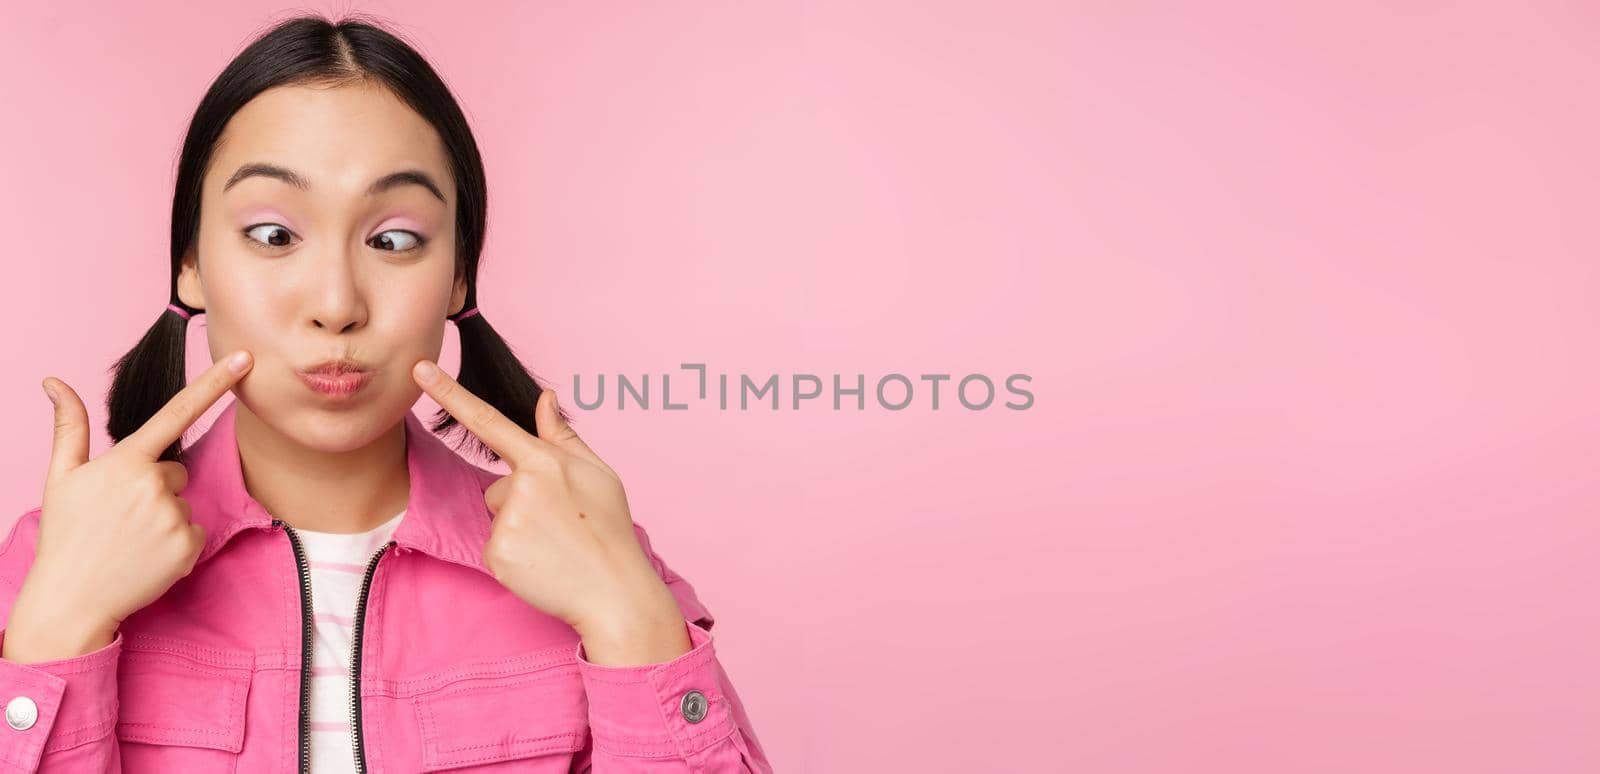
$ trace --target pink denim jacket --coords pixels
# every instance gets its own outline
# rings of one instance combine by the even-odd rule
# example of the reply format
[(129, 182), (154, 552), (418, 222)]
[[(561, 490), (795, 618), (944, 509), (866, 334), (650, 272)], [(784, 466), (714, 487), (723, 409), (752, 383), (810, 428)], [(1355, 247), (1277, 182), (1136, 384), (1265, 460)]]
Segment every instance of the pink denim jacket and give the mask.
[[(636, 524), (638, 538), (684, 614), (693, 649), (666, 663), (626, 667), (587, 663), (575, 630), (520, 600), (496, 581), (481, 559), (492, 519), (483, 490), (500, 476), (462, 459), (408, 411), (405, 427), (410, 484), (408, 510), (391, 541), (366, 568), (352, 656), (351, 724), (358, 772), (585, 772), (599, 774), (770, 773), (772, 769), (713, 647), (712, 617), (687, 581), (667, 567)], [(27, 664), (0, 659), (0, 699), (7, 721), (0, 729), (0, 772), (305, 772), (308, 761), (307, 695), (312, 618), (308, 605), (309, 572), (295, 535), (254, 500), (244, 488), (231, 403), (187, 453), (188, 483), (182, 494), (207, 537), (194, 569), (152, 604), (126, 619), (109, 645), (78, 657)], [(23, 514), (0, 546), (0, 623), (7, 619), (34, 555), (41, 509)]]

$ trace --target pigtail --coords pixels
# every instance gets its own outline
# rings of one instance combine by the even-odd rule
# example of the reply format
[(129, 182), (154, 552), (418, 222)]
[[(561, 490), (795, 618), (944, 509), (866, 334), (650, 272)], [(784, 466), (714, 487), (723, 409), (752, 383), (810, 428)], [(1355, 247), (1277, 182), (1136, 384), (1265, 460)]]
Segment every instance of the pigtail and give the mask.
[[(530, 434), (538, 436), (534, 414), (538, 398), (544, 389), (522, 363), (508, 344), (479, 312), (462, 319), (454, 319), (459, 333), (461, 370), (456, 379), (463, 387), (484, 400)], [(455, 438), (454, 446), (460, 451), (465, 445), (478, 455), (497, 463), (501, 457), (480, 440), (473, 436), (442, 408), (436, 412), (431, 429), (434, 433)], [(562, 418), (571, 421), (567, 413), (557, 407)]]
[[(139, 429), (186, 385), (186, 340), (188, 320), (171, 310), (165, 310), (134, 347), (120, 358), (113, 367), (115, 374), (106, 402), (108, 413), (107, 430), (114, 443), (119, 442)], [(163, 461), (182, 461), (181, 439), (168, 446), (159, 458)], [(183, 307), (182, 303), (174, 300), (174, 304)]]

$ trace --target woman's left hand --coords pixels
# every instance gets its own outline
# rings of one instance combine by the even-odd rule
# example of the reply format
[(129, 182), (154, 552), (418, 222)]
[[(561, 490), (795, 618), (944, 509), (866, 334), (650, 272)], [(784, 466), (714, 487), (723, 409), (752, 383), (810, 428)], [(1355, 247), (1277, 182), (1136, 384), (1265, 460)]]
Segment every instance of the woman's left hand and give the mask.
[(524, 601), (572, 626), (584, 640), (585, 658), (597, 664), (658, 663), (689, 650), (686, 623), (673, 596), (645, 554), (636, 535), (621, 479), (558, 414), (555, 391), (543, 389), (535, 408), (536, 438), (426, 359), (413, 367), (413, 377), (422, 389), (461, 424), (502, 457), (512, 470), (485, 490), (485, 502), (495, 516), (483, 559), (498, 581)]

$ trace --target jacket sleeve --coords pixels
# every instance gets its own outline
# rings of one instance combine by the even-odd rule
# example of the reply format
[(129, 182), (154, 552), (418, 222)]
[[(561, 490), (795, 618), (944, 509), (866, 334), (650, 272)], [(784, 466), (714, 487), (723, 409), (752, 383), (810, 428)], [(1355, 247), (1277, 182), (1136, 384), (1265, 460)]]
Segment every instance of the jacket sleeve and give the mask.
[(577, 648), (578, 665), (588, 700), (589, 722), (594, 744), (591, 761), (593, 774), (772, 774), (772, 768), (729, 677), (716, 655), (711, 630), (715, 619), (698, 598), (691, 584), (672, 570), (651, 547), (647, 533), (635, 523), (635, 529), (645, 553), (674, 596), (684, 614), (691, 644), (690, 651), (664, 663), (622, 667), (597, 665), (586, 661), (581, 641)]
[[(118, 706), (118, 668), (123, 639), (120, 631), (111, 643), (87, 654), (43, 662), (22, 663), (0, 658), (0, 699), (6, 722), (0, 729), (0, 772), (67, 772), (93, 774), (121, 771), (120, 751), (115, 731)], [(0, 545), (0, 648), (19, 587), (33, 561), (41, 512), (37, 507), (19, 518)]]

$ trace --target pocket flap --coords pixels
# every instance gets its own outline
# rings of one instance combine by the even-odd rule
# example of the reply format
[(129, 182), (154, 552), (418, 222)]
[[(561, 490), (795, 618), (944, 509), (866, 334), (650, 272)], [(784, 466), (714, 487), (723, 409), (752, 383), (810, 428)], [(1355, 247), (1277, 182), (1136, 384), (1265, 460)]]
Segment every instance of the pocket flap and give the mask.
[(222, 649), (174, 639), (144, 636), (125, 641), (119, 664), (119, 709), (117, 732), (122, 741), (209, 748), (237, 753), (242, 750), (245, 727), (245, 708), (253, 671), (254, 655), (248, 650)]
[(575, 661), (570, 660), (510, 674), (480, 675), (453, 680), (442, 687), (412, 697), (423, 748), (422, 771), (431, 772), (582, 750), (588, 744), (587, 701)]

